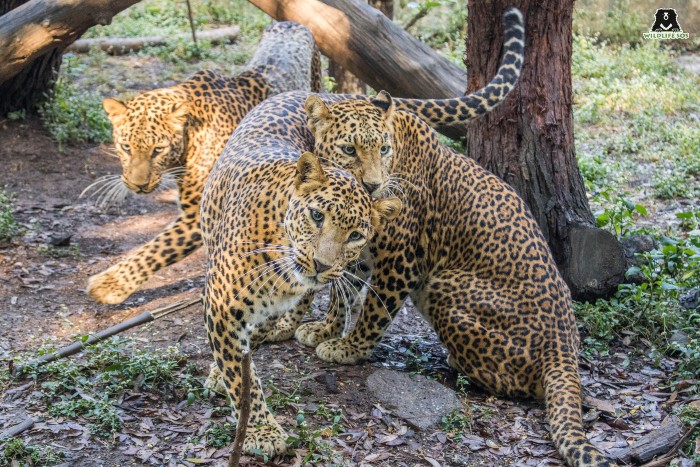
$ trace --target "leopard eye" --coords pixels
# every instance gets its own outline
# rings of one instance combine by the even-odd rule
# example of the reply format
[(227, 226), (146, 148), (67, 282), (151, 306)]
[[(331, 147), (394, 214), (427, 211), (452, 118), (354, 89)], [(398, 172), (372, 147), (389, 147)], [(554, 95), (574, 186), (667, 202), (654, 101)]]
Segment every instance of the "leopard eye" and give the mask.
[(314, 209), (310, 209), (311, 218), (317, 223), (321, 223), (322, 222), (324, 218), (324, 214), (323, 213), (319, 211)]
[(356, 153), (356, 151), (354, 147), (353, 146), (345, 145), (340, 147), (342, 148), (341, 149), (345, 154), (350, 155), (355, 155)]
[(129, 153), (131, 148), (129, 144), (125, 144), (121, 143), (120, 146), (123, 151), (127, 153)]
[(165, 147), (156, 147), (153, 149), (153, 153), (154, 155), (162, 153), (165, 149)]
[(350, 235), (349, 234), (348, 241), (353, 241), (351, 242), (359, 241), (363, 239), (364, 239), (364, 235), (357, 231), (353, 231)]
[(390, 146), (386, 145), (387, 146), (382, 146), (380, 149), (380, 154), (383, 156), (388, 154), (390, 150)]

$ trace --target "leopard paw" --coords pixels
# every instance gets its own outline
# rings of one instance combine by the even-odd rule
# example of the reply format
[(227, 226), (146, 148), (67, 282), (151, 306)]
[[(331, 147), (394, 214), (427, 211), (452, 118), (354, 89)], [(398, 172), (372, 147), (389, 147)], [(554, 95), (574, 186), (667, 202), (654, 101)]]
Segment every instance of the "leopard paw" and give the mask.
[(243, 446), (243, 451), (254, 454), (261, 452), (271, 457), (286, 453), (287, 445), (286, 441), (288, 437), (286, 433), (278, 423), (272, 419), (268, 419), (267, 423), (260, 425), (253, 426), (249, 425), (246, 430), (246, 434)]
[(289, 323), (281, 319), (276, 322), (274, 326), (266, 335), (264, 339), (265, 342), (279, 342), (291, 339), (295, 335), (295, 330), (293, 326)]
[(111, 304), (117, 304), (121, 303), (125, 300), (135, 291), (136, 287), (132, 286), (126, 282), (116, 274), (113, 267), (99, 274), (91, 276), (88, 280), (87, 291), (91, 298), (100, 303)]
[(316, 353), (319, 358), (325, 361), (342, 364), (357, 364), (369, 358), (371, 354), (371, 349), (367, 350), (361, 349), (350, 343), (344, 338), (334, 338), (321, 343), (316, 348)]
[(340, 336), (333, 334), (332, 330), (327, 327), (324, 322), (320, 321), (321, 322), (313, 322), (300, 325), (295, 332), (295, 338), (304, 345), (315, 348), (320, 344), (331, 339)]
[(224, 383), (222, 374), (215, 362), (210, 365), (210, 372), (208, 376), (203, 384), (203, 387), (210, 390), (220, 394), (227, 394), (227, 389)]

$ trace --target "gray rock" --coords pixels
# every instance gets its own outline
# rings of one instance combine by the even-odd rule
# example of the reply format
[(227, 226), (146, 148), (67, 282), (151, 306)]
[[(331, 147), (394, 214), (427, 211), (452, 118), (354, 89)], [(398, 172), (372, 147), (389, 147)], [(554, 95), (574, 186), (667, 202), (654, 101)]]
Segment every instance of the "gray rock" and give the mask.
[(394, 414), (420, 429), (424, 430), (440, 423), (443, 416), (447, 415), (455, 409), (462, 409), (462, 404), (454, 391), (435, 381), (432, 381), (421, 375), (412, 376), (406, 373), (385, 369), (380, 369), (371, 374), (367, 379), (366, 383), (368, 388), (384, 407), (391, 409)]
[(687, 310), (694, 310), (700, 307), (700, 287), (695, 287), (683, 293), (679, 298), (679, 305), (683, 308)]

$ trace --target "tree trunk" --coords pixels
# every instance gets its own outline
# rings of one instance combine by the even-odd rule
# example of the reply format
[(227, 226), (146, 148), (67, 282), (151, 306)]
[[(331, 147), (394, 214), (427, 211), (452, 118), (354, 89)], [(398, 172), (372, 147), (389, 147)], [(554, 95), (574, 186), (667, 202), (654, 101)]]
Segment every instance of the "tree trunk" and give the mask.
[(63, 50), (90, 27), (99, 24), (109, 24), (113, 15), (140, 0), (28, 0), (0, 0), (0, 103), (0, 115), (4, 115), (8, 112), (21, 109), (31, 112), (51, 87), (51, 82), (59, 68)]
[(485, 117), (470, 124), (467, 133), (467, 154), (510, 184), (526, 200), (550, 245), (555, 259), (575, 298), (592, 298), (611, 294), (624, 277), (625, 261), (621, 245), (610, 233), (596, 228), (587, 200), (583, 180), (579, 171), (574, 151), (571, 69), (573, 0), (541, 0), (537, 2), (526, 0), (492, 0), (488, 2), (469, 0), (467, 55), (466, 65), (469, 70), (468, 92), (474, 91), (487, 83), (498, 67), (502, 41), (501, 14), (509, 6), (518, 6), (525, 16), (526, 43), (524, 64), (519, 84), (503, 104)]
[(385, 90), (398, 97), (446, 98), (464, 94), (466, 73), (384, 16), (381, 12), (358, 0), (248, 0), (277, 20), (295, 21), (309, 27), (322, 53), (351, 72), (377, 90)]
[[(51, 88), (52, 79), (59, 69), (61, 62), (61, 54), (53, 52), (44, 55), (37, 58), (19, 74), (8, 80), (0, 83), (0, 116), (4, 116), (9, 112), (17, 110), (24, 110), (31, 113), (35, 108), (37, 104)], [(0, 17), (23, 4), (28, 0), (0, 0)]]
[[(330, 61), (328, 71), (329, 75), (335, 80), (336, 84), (334, 92), (346, 94), (367, 94), (367, 86), (349, 70), (343, 67), (334, 61)], [(380, 11), (389, 19), (393, 19), (393, 0), (369, 0), (369, 4), (374, 8)]]

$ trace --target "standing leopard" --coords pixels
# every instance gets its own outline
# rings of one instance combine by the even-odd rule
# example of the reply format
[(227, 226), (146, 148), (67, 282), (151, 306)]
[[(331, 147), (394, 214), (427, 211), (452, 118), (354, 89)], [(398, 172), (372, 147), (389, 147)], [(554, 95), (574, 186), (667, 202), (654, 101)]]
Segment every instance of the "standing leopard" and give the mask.
[[(342, 327), (334, 326), (343, 310), (334, 308), (325, 322), (303, 325), (296, 331), (300, 341), (316, 346), (317, 355), (325, 361), (353, 364), (366, 360), (408, 297), (429, 321), (448, 350), (450, 364), (486, 390), (512, 398), (532, 397), (545, 399), (554, 442), (568, 466), (613, 466), (586, 438), (581, 417), (580, 382), (577, 357), (579, 343), (569, 291), (557, 269), (543, 235), (522, 199), (507, 184), (468, 158), (440, 144), (436, 134), (421, 118), (433, 124), (460, 122), (485, 111), (495, 94), (449, 100), (417, 100), (393, 99), (385, 92), (372, 99), (362, 96), (309, 96), (305, 93), (289, 93), (269, 99), (247, 116), (276, 137), (268, 151), (280, 146), (296, 148), (298, 152), (313, 150), (324, 161), (347, 168), (375, 197), (399, 190), (404, 201), (400, 215), (371, 242), (363, 260), (372, 284), (356, 326), (347, 336), (339, 337)], [(504, 57), (496, 86), (517, 79), (522, 62), (523, 31), (521, 14), (512, 8), (504, 16), (505, 32)], [(283, 325), (293, 327), (298, 314), (291, 314)]]
[(159, 186), (164, 176), (175, 176), (179, 193), (179, 216), (163, 232), (105, 271), (89, 278), (87, 290), (90, 296), (98, 302), (114, 304), (123, 302), (158, 270), (179, 261), (197, 249), (201, 244), (199, 205), (204, 184), (225, 143), (245, 115), (256, 105), (271, 95), (292, 90), (320, 90), (320, 72), (319, 55), (312, 36), (305, 26), (290, 22), (280, 22), (267, 27), (247, 71), (230, 79), (213, 71), (200, 71), (183, 83), (174, 86), (145, 92), (124, 103), (108, 98), (102, 103), (113, 126), (113, 138), (123, 171), (120, 181), (134, 193), (150, 193)]
[[(204, 190), (201, 207), (203, 240), (208, 254), (203, 300), (209, 341), (225, 387), (236, 411), (240, 406), (242, 379), (241, 363), (243, 352), (249, 351), (254, 327), (273, 320), (328, 283), (342, 280), (348, 263), (354, 261), (379, 228), (398, 214), (402, 203), (396, 198), (373, 200), (351, 175), (335, 168), (323, 169), (315, 155), (306, 152), (299, 158), (297, 151), (270, 151), (266, 148), (250, 146), (235, 133), (212, 172)], [(267, 408), (260, 383), (251, 365), (251, 411), (243, 448), (248, 452), (259, 450), (271, 455), (284, 453), (287, 435)]]

